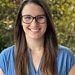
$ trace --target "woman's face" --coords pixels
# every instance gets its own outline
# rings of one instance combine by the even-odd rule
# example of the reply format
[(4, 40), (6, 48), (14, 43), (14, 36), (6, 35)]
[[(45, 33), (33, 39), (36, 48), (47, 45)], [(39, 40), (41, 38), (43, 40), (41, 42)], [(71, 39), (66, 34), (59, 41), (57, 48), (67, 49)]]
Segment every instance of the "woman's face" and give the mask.
[(26, 37), (27, 40), (29, 38), (34, 39), (40, 39), (44, 37), (44, 34), (46, 30), (47, 26), (46, 17), (44, 12), (42, 8), (38, 5), (33, 3), (28, 3), (30, 4), (25, 5), (22, 11), (22, 23), (23, 29), (25, 33)]

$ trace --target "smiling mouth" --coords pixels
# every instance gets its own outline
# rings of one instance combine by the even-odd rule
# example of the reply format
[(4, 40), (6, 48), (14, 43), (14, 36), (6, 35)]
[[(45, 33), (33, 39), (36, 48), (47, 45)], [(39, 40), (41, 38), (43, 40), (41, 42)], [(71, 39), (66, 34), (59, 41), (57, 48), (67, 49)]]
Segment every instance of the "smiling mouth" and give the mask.
[(30, 31), (36, 33), (37, 31), (38, 33), (40, 29), (30, 29)]

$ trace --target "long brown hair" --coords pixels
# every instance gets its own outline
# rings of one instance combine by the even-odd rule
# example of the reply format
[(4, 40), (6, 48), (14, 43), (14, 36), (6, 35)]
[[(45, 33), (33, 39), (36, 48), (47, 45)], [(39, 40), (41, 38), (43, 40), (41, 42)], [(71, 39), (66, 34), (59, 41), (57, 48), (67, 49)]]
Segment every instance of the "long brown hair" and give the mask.
[(41, 71), (42, 75), (51, 75), (49, 74), (54, 75), (58, 74), (56, 72), (57, 68), (56, 61), (56, 57), (58, 49), (58, 46), (56, 34), (54, 24), (52, 20), (52, 17), (50, 11), (48, 7), (48, 5), (45, 1), (47, 0), (24, 0), (23, 3), (22, 3), (17, 17), (15, 29), (16, 32), (15, 35), (16, 49), (17, 53), (16, 51), (15, 62), (15, 67), (16, 75), (29, 75), (28, 72), (28, 59), (27, 48), (27, 44), (25, 34), (23, 28), (21, 24), (21, 14), (24, 6), (29, 3), (31, 2), (37, 4), (42, 7), (46, 15), (47, 19), (47, 28), (45, 33), (44, 42), (44, 49), (43, 62), (41, 66)]

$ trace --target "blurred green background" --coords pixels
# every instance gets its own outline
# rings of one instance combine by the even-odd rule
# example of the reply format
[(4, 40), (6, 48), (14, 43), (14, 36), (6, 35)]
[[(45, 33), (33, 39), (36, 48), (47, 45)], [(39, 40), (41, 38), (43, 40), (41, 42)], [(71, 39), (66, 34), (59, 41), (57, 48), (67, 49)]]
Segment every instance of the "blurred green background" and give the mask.
[[(56, 30), (59, 44), (69, 47), (73, 52), (75, 55), (75, 0), (48, 0), (49, 6), (52, 13), (54, 23), (55, 23)], [(14, 34), (13, 36), (14, 32), (14, 29), (16, 17), (18, 12), (18, 8), (20, 4), (21, 0), (0, 0), (0, 52), (5, 48), (14, 44)]]

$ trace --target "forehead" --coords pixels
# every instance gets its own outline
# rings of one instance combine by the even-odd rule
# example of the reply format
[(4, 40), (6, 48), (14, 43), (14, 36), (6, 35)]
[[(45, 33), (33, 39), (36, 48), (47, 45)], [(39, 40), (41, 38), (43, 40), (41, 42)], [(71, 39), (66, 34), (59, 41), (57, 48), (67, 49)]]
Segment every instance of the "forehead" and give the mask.
[(23, 8), (22, 13), (22, 15), (24, 15), (28, 14), (33, 16), (36, 15), (34, 16), (38, 15), (45, 14), (43, 8), (40, 6), (34, 3), (30, 3), (26, 4)]

